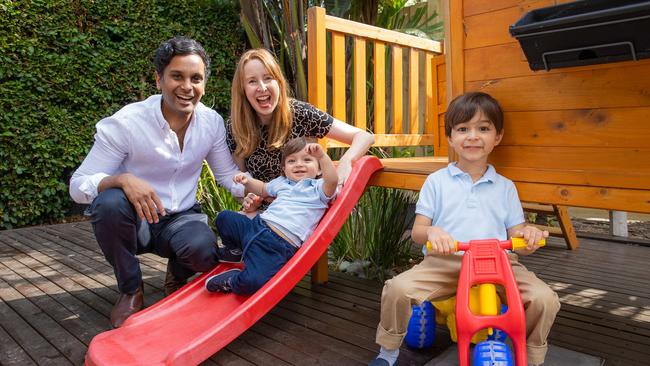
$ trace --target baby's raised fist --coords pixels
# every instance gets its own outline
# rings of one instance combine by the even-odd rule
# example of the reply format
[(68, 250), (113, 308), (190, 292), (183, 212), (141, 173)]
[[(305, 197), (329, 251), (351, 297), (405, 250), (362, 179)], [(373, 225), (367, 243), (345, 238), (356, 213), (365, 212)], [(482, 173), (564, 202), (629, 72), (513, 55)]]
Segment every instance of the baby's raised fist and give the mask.
[(306, 152), (311, 155), (318, 159), (320, 159), (324, 154), (324, 152), (322, 148), (319, 144), (315, 143), (310, 143), (305, 146), (305, 148)]

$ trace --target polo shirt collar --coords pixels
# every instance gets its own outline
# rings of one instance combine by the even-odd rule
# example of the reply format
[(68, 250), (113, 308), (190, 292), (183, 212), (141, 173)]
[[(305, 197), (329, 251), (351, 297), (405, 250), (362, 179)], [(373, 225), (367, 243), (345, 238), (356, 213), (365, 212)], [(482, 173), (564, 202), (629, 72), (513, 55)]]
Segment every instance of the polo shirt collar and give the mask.
[(299, 184), (303, 185), (304, 186), (315, 186), (317, 181), (317, 179), (308, 178), (304, 178), (298, 181), (293, 181), (285, 176), (283, 176), (284, 179), (286, 183), (293, 186)]
[[(488, 164), (488, 168), (484, 174), (475, 184), (478, 184), (484, 182), (488, 182), (492, 183), (495, 181), (497, 173), (494, 167), (490, 164)], [(448, 169), (452, 177), (461, 176), (459, 175), (467, 174), (460, 169), (456, 166), (456, 162), (448, 163)]]

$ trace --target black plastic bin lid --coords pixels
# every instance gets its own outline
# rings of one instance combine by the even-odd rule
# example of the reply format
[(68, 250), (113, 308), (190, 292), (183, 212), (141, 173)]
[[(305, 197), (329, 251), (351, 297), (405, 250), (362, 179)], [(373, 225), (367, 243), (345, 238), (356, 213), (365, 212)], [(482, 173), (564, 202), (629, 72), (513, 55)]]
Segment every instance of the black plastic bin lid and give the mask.
[(553, 68), (587, 65), (650, 58), (650, 0), (584, 0), (534, 10), (529, 12), (508, 29), (519, 42), (532, 70), (549, 70)]
[(531, 11), (526, 14), (516, 23), (509, 28), (510, 32), (512, 36), (516, 37), (538, 32), (556, 29), (563, 29), (569, 26), (574, 27), (578, 27), (596, 23), (601, 23), (639, 16), (650, 16), (650, 1), (646, 0), (583, 0), (580, 1), (542, 8)]

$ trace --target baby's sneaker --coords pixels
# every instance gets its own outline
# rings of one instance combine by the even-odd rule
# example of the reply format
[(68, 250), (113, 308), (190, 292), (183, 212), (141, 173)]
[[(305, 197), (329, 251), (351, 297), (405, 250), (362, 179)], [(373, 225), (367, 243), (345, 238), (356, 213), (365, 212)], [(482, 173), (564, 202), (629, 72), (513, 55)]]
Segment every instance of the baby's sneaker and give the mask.
[(225, 246), (221, 246), (217, 248), (218, 257), (220, 262), (227, 263), (242, 263), (242, 250), (238, 248), (229, 248)]
[(241, 272), (241, 270), (236, 268), (235, 269), (231, 269), (210, 277), (206, 280), (205, 284), (205, 288), (210, 292), (217, 292), (228, 293), (232, 292), (232, 285), (231, 285), (233, 277)]

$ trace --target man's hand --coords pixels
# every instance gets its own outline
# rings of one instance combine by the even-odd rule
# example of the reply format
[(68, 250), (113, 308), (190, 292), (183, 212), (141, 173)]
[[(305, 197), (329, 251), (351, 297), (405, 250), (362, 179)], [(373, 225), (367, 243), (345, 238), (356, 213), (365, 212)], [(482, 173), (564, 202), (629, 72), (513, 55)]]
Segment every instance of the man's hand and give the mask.
[(455, 253), (455, 241), (452, 236), (445, 231), (437, 227), (432, 227), (427, 228), (427, 237), (428, 241), (431, 245), (431, 248), (428, 248), (427, 255), (449, 255)]
[(120, 185), (130, 203), (134, 206), (136, 213), (140, 219), (146, 218), (149, 223), (158, 223), (159, 219), (158, 215), (165, 216), (166, 214), (165, 209), (159, 197), (151, 185), (147, 182), (129, 173), (121, 174), (119, 178)]
[(527, 244), (526, 248), (516, 251), (518, 254), (527, 255), (534, 253), (539, 247), (539, 241), (542, 239), (548, 238), (549, 232), (545, 230), (543, 231), (533, 226), (529, 226), (527, 225), (520, 228), (515, 228), (512, 232), (512, 237), (522, 237)]

